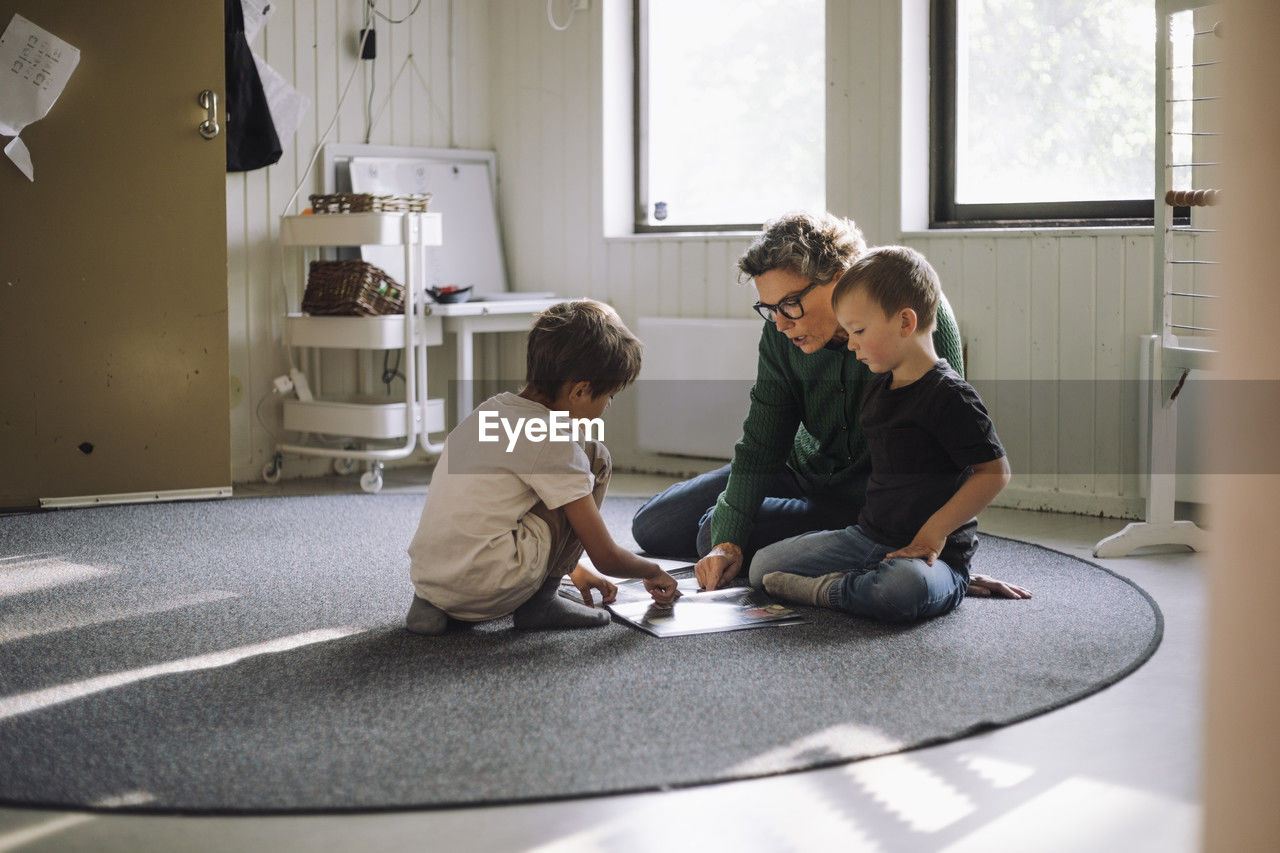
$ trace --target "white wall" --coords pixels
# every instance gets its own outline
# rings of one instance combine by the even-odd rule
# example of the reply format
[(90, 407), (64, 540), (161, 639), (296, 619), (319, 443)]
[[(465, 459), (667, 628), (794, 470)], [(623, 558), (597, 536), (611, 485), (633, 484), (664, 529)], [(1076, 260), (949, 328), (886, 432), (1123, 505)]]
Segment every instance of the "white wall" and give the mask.
[(1138, 511), (1139, 390), (1135, 381), (1139, 378), (1140, 336), (1150, 328), (1152, 309), (1152, 238), (1138, 233), (1056, 235), (1043, 231), (1037, 234), (910, 235), (906, 241), (926, 254), (936, 266), (960, 320), (967, 352), (967, 375), (982, 390), (1017, 474), (1002, 497), (1005, 504), (1092, 513), (1123, 514)]
[[(828, 0), (828, 208), (857, 220), (872, 243), (906, 242), (924, 251), (938, 267), (967, 341), (970, 377), (979, 382), (1001, 380), (989, 399), (1018, 474), (1002, 499), (1018, 505), (1128, 516), (1139, 513), (1137, 394), (1120, 380), (1138, 380), (1138, 335), (1148, 327), (1152, 292), (1150, 231), (926, 232), (901, 226), (921, 209), (925, 122), (919, 73), (927, 35), (916, 27), (925, 1)], [(412, 29), (417, 57), (439, 112), (453, 117), (452, 128), (430, 107), (417, 80), (403, 80), (372, 141), (393, 144), (495, 148), (499, 156), (499, 203), (512, 288), (591, 296), (611, 302), (632, 325), (639, 316), (748, 317), (752, 292), (737, 285), (733, 265), (752, 235), (616, 236), (629, 208), (629, 117), (629, 2), (594, 0), (565, 33), (549, 28), (542, 0), (425, 0)], [(272, 297), (274, 218), (293, 187), (350, 69), (360, 5), (352, 0), (296, 0), (284, 4), (266, 32), (266, 57), (318, 102), (307, 127), (277, 167), (228, 180), (233, 373), (246, 379), (245, 399), (232, 413), (237, 480), (256, 478), (270, 444), (252, 409), (283, 365), (278, 342), (279, 297)], [(635, 449), (633, 395), (623, 395), (611, 411), (610, 443), (620, 466), (681, 472), (706, 466)], [(406, 39), (379, 25), (379, 93), (407, 54)], [(520, 378), (523, 350), (508, 338), (487, 365), (487, 375)], [(363, 131), (358, 80), (351, 101), (343, 110), (336, 139), (359, 142)], [(457, 72), (449, 85), (447, 21), (453, 7)], [(412, 0), (397, 0), (392, 9), (403, 15)], [(900, 75), (904, 44), (910, 73)], [(1002, 380), (1039, 380), (1029, 387)], [(910, 22), (903, 33), (903, 2)]]

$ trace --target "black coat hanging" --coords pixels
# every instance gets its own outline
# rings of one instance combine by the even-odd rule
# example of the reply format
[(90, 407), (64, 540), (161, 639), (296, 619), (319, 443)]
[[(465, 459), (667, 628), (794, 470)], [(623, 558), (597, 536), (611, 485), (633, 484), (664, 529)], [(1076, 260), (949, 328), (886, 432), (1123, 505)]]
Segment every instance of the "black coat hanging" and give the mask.
[(225, 18), (225, 74), (227, 110), (227, 172), (234, 172), (254, 170), (277, 162), (282, 154), (282, 148), (269, 109), (266, 97), (245, 33), (241, 0), (224, 0)]

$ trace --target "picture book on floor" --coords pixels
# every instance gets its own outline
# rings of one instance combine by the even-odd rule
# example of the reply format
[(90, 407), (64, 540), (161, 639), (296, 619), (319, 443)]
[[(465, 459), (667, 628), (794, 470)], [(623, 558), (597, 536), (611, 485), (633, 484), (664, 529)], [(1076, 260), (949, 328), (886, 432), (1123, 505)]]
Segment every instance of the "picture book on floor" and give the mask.
[[(807, 623), (808, 619), (798, 612), (776, 602), (765, 593), (745, 585), (744, 578), (734, 582), (743, 584), (710, 591), (700, 590), (692, 565), (676, 561), (655, 559), (677, 582), (682, 595), (671, 605), (658, 605), (639, 579), (615, 580), (618, 590), (616, 600), (606, 606), (614, 617), (631, 626), (657, 637), (668, 637)], [(582, 601), (579, 591), (566, 577), (562, 583), (560, 594), (575, 601)], [(591, 565), (584, 554), (582, 562)]]

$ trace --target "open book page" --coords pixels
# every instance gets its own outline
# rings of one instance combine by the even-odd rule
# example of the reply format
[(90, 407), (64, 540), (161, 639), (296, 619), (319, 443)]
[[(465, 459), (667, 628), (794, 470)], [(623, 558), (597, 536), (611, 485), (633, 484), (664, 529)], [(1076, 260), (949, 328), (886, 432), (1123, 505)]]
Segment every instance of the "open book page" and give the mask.
[[(664, 606), (656, 603), (639, 579), (615, 580), (618, 590), (616, 601), (606, 606), (615, 617), (632, 626), (658, 637), (688, 635), (803, 623), (810, 621), (796, 611), (774, 601), (762, 591), (740, 585), (709, 591), (700, 591), (692, 565), (677, 561), (654, 559), (676, 580), (682, 594), (673, 604)], [(560, 594), (577, 601), (583, 600), (577, 588), (566, 578), (562, 583)], [(590, 561), (584, 556), (582, 562), (590, 566)]]

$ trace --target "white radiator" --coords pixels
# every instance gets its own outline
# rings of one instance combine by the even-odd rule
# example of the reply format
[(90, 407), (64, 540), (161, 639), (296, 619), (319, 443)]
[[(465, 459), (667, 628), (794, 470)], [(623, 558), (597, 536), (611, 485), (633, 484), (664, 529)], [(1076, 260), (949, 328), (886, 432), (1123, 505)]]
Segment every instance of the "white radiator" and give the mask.
[(758, 341), (763, 322), (757, 319), (639, 317), (636, 333), (645, 345), (643, 365), (637, 387), (637, 444), (641, 450), (668, 454), (730, 459), (749, 405), (749, 393), (755, 377), (758, 358)]

